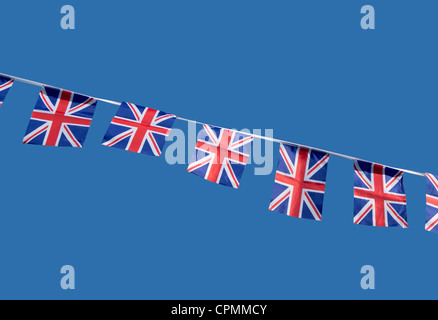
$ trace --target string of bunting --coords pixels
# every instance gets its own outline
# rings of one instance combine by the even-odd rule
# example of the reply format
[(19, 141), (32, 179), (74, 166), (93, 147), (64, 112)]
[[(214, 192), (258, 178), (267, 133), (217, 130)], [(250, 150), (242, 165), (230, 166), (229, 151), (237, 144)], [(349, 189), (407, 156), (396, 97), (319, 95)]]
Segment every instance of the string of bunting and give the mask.
[(93, 118), (94, 112), (98, 101), (115, 105), (119, 107), (104, 136), (102, 145), (154, 156), (161, 156), (166, 138), (170, 133), (176, 119), (203, 125), (187, 171), (215, 183), (238, 189), (248, 159), (254, 138), (269, 140), (280, 144), (278, 162), (269, 210), (295, 217), (320, 221), (322, 216), (327, 170), (330, 156), (345, 158), (354, 161), (354, 224), (382, 227), (408, 227), (403, 173), (426, 177), (426, 230), (438, 233), (438, 176), (380, 164), (338, 153), (264, 136), (241, 132), (184, 118), (158, 110), (127, 102), (119, 102), (89, 96), (26, 79), (0, 73), (0, 107), (10, 89), (16, 81), (42, 87), (22, 143), (49, 146), (82, 147)]

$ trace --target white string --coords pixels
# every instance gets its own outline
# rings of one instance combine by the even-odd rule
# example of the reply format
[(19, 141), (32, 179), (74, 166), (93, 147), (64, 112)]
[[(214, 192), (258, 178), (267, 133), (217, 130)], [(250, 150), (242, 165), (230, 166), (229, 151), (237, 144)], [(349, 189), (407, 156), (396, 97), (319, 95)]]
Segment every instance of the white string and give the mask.
[[(301, 147), (316, 151), (325, 153), (330, 155), (355, 161), (361, 161), (370, 162), (370, 161), (334, 152), (321, 149), (300, 144), (292, 142), (264, 136), (253, 134), (248, 133), (240, 131), (234, 130), (239, 133), (252, 136), (261, 139), (271, 141), (277, 143), (289, 145), (297, 147)], [(18, 77), (0, 73), (0, 76), (8, 77), (20, 82), (26, 83), (32, 85), (42, 87), (54, 87), (49, 85), (42, 83)], [(406, 169), (402, 169), (373, 162), (372, 163), (376, 164), (414, 175), (426, 177), (425, 173), (422, 173)], [(192, 120), (180, 117), (177, 117), (177, 119), (188, 122), (203, 125), (207, 125), (217, 127), (223, 129), (230, 130), (230, 129), (222, 127), (215, 125), (210, 125), (205, 123)], [(89, 96), (91, 95), (84, 95), (95, 99), (102, 102), (114, 105), (120, 106), (122, 104), (120, 102)], [(59, 88), (59, 89), (66, 90), (66, 89)]]

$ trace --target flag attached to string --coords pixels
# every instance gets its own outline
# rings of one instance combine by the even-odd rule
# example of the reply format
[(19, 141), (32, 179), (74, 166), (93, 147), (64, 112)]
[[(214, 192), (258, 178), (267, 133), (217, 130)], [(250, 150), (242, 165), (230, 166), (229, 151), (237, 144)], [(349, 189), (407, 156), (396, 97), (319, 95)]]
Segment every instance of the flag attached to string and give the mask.
[(154, 109), (140, 106), (130, 103), (123, 102), (120, 107), (116, 115), (112, 121), (107, 131), (103, 141), (103, 145), (111, 147), (115, 147), (134, 152), (157, 156), (161, 155), (163, 147), (165, 143), (165, 138), (169, 135), (174, 123), (176, 116)]
[(40, 145), (53, 146), (82, 147), (92, 120), (97, 102), (95, 99), (68, 91), (49, 87), (43, 87), (41, 91), (32, 115), (24, 138), (22, 143)]
[(355, 161), (354, 166), (354, 223), (357, 224), (382, 227), (397, 227), (408, 228), (407, 218), (406, 201), (406, 196), (403, 183), (403, 172), (380, 165), (362, 161)]
[(244, 169), (249, 158), (253, 137), (248, 135), (229, 130), (207, 125), (203, 125), (203, 129), (199, 134), (199, 136), (192, 159), (187, 171), (192, 173), (212, 182), (232, 187), (238, 189)]
[(0, 106), (2, 105), (10, 88), (13, 86), (14, 80), (10, 78), (2, 76), (0, 76)]
[(288, 215), (293, 217), (309, 219), (320, 221), (322, 218), (323, 203), (329, 155), (325, 153), (310, 150), (306, 148), (280, 144), (280, 152), (275, 179), (274, 187), (269, 210)]
[(438, 234), (438, 177), (432, 174), (426, 173), (427, 180), (426, 185), (426, 222), (425, 229)]

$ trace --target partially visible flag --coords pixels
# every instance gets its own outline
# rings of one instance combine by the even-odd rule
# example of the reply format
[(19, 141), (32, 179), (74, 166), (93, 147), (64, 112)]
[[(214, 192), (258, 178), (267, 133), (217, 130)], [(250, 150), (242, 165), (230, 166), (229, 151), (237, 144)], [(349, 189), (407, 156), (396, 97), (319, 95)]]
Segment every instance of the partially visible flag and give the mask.
[(165, 138), (169, 135), (174, 123), (176, 116), (155, 109), (144, 107), (130, 103), (123, 102), (120, 107), (116, 115), (112, 121), (107, 131), (102, 144), (109, 147), (114, 147), (134, 152), (157, 156), (161, 155), (163, 147), (165, 143)]
[(427, 180), (426, 187), (426, 222), (425, 229), (438, 234), (438, 177), (432, 174), (426, 173)]
[(213, 126), (203, 125), (204, 129), (200, 132), (198, 141), (196, 145), (192, 160), (188, 167), (187, 171), (192, 173), (212, 182), (232, 187), (238, 189), (242, 175), (250, 154), (251, 146), (253, 140), (252, 136), (225, 129), (218, 128)]
[(0, 76), (0, 106), (2, 105), (10, 88), (11, 88), (14, 82), (14, 80), (10, 78), (2, 76)]
[(403, 183), (403, 172), (391, 168), (376, 164), (362, 161), (355, 161), (354, 166), (354, 223), (357, 224), (382, 227), (397, 227), (408, 228), (406, 204), (406, 196)]
[(32, 115), (22, 143), (40, 145), (53, 146), (82, 147), (92, 120), (97, 102), (95, 99), (68, 91), (49, 87), (43, 87), (41, 91)]
[(328, 154), (311, 150), (306, 148), (280, 144), (280, 152), (273, 191), (269, 210), (288, 215), (293, 217), (309, 219), (320, 221), (322, 218), (322, 212), (327, 170), (329, 158)]

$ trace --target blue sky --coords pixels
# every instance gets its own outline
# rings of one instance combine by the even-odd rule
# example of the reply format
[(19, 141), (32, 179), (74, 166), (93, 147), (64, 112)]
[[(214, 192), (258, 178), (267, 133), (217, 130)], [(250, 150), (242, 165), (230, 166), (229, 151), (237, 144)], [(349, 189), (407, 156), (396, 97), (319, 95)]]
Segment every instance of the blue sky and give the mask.
[[(275, 174), (254, 176), (254, 163), (246, 167), (239, 190), (216, 185), (186, 172), (187, 165), (168, 165), (164, 159), (101, 146), (102, 138), (118, 107), (99, 102), (83, 149), (30, 146), (21, 143), (40, 88), (16, 82), (0, 111), (1, 178), (0, 227), (1, 258), (0, 271), (0, 298), (113, 299), (329, 299), (436, 298), (436, 281), (430, 272), (438, 267), (438, 260), (434, 255), (438, 235), (425, 232), (425, 179), (405, 174), (409, 229), (372, 228), (353, 224), (353, 162), (334, 157), (330, 158), (322, 222), (295, 219), (268, 211)], [(62, 30), (60, 26), (62, 1), (19, 1), (0, 4), (0, 15), (4, 28), (0, 71), (98, 97), (149, 106), (190, 119), (235, 129), (273, 129), (275, 137), (394, 166), (438, 174), (435, 134), (437, 54), (435, 13), (438, 3), (405, 1), (293, 1), (122, 1), (68, 1), (76, 10), (76, 30)], [(360, 8), (367, 3), (376, 7), (376, 31), (360, 29)], [(68, 264), (76, 268), (76, 291), (63, 291), (59, 284), (61, 267)], [(366, 292), (360, 288), (361, 267), (372, 264), (376, 271), (376, 290)], [(176, 120), (175, 127), (187, 132), (187, 123)]]

